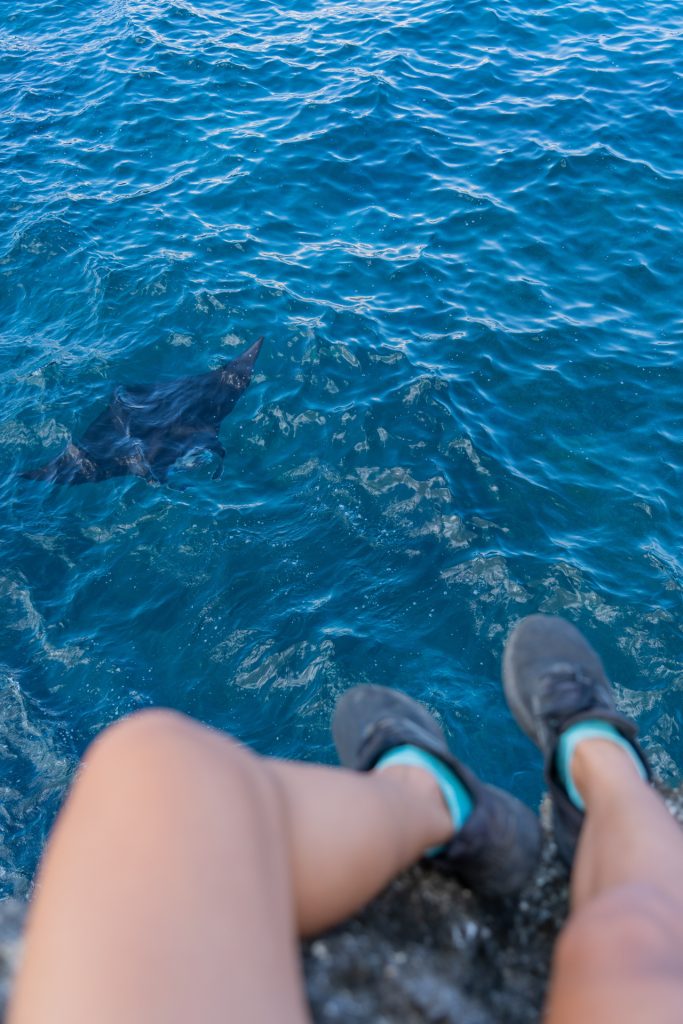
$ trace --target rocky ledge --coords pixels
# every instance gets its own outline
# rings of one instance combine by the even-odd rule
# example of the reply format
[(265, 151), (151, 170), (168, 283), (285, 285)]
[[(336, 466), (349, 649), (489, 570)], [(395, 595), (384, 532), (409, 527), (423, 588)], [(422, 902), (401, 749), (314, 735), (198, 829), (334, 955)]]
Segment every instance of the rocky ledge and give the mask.
[[(538, 1024), (544, 997), (553, 945), (567, 912), (567, 878), (547, 829), (542, 854), (535, 876), (514, 904), (484, 905), (454, 881), (419, 867), (404, 874), (364, 911), (347, 924), (304, 946), (304, 967), (315, 1024), (501, 1024)], [(25, 905), (12, 899), (0, 902), (0, 1006), (4, 1008), (18, 958)], [(683, 786), (664, 794), (674, 816), (683, 824)]]

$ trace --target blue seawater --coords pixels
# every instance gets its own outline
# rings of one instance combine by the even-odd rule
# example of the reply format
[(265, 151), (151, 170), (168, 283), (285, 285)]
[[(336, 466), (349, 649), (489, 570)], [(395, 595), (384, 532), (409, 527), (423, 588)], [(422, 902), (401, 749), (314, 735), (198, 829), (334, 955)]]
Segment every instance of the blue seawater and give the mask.
[[(338, 695), (360, 680), (398, 686), (434, 708), (456, 748), (482, 775), (536, 804), (542, 791), (539, 757), (509, 718), (498, 681), (503, 640), (515, 619), (536, 610), (567, 615), (602, 651), (623, 706), (636, 717), (657, 770), (674, 780), (683, 761), (681, 704), (683, 217), (683, 21), (680, 4), (658, 0), (553, 0), (521, 5), (511, 0), (293, 0), (11, 0), (0, 13), (0, 599), (0, 893), (25, 893), (50, 823), (84, 746), (109, 722), (140, 707), (168, 704), (272, 754), (332, 761), (329, 717)], [(254, 381), (221, 430), (229, 455), (223, 480), (213, 482), (214, 457), (198, 452), (175, 469), (176, 490), (126, 478), (80, 487), (53, 488), (18, 476), (58, 453), (103, 408), (115, 383), (162, 380), (215, 367), (262, 333), (267, 336)]]

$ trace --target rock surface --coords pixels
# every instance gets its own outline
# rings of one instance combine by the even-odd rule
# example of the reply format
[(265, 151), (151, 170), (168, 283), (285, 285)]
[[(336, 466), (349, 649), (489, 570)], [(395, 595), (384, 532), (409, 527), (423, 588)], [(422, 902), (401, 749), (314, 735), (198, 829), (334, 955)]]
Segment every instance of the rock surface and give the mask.
[[(304, 968), (315, 1024), (523, 1024), (537, 1024), (541, 1012), (554, 940), (567, 914), (567, 879), (548, 831), (535, 877), (514, 904), (487, 907), (455, 882), (418, 866), (399, 878), (379, 898), (349, 923), (304, 946)], [(5, 1005), (18, 958), (25, 904), (15, 900), (0, 902), (0, 1018)], [(665, 794), (672, 813), (683, 825), (683, 786)]]
[(10, 899), (0, 901), (0, 1019), (4, 1020), (5, 1012), (13, 978), (18, 964), (21, 946), (21, 932), (26, 912), (26, 904), (20, 900)]

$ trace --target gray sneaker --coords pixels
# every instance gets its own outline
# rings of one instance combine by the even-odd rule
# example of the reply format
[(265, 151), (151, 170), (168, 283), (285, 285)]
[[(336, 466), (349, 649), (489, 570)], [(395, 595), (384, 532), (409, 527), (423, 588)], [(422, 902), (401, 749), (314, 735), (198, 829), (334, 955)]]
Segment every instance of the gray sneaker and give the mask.
[(503, 683), (508, 705), (520, 727), (540, 749), (544, 758), (546, 779), (552, 800), (554, 835), (560, 854), (567, 865), (571, 865), (584, 816), (570, 801), (557, 771), (556, 755), (560, 734), (569, 726), (587, 719), (600, 719), (614, 726), (633, 746), (641, 758), (650, 778), (650, 769), (636, 740), (637, 730), (635, 724), (616, 709), (612, 689), (598, 655), (577, 629), (565, 619), (537, 614), (520, 620), (506, 643), (503, 662)]
[(439, 758), (464, 784), (472, 796), (473, 810), (439, 855), (429, 858), (426, 863), (454, 876), (482, 897), (495, 898), (511, 896), (524, 886), (537, 864), (541, 837), (538, 819), (529, 808), (506, 792), (483, 783), (449, 752), (443, 731), (423, 706), (400, 692), (380, 686), (360, 685), (347, 691), (338, 702), (333, 718), (332, 731), (341, 764), (355, 770), (370, 771), (387, 750), (406, 744), (414, 745)]

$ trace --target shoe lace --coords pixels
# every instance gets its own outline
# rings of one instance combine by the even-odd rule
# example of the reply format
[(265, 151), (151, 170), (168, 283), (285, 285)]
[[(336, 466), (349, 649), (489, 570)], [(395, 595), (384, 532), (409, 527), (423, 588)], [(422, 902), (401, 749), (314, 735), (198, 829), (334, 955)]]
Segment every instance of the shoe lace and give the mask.
[(537, 710), (547, 727), (554, 731), (558, 731), (569, 717), (584, 711), (607, 707), (594, 678), (583, 667), (568, 665), (556, 665), (541, 677), (539, 689)]

